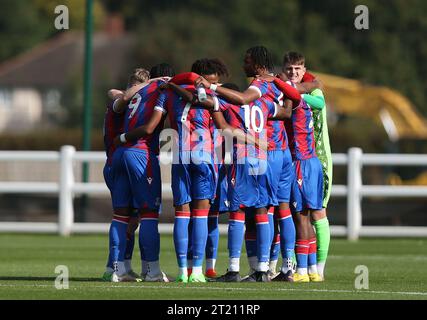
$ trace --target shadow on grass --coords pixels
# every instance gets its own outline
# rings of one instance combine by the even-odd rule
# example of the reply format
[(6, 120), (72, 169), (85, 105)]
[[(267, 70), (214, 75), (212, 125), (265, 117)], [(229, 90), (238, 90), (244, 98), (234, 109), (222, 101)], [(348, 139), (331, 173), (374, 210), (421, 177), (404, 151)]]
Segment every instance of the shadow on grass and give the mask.
[[(56, 279), (56, 277), (24, 277), (26, 276), (20, 277), (15, 276), (9, 277), (4, 277), (0, 276), (0, 281), (39, 281), (54, 282)], [(70, 282), (74, 281), (79, 282), (106, 282), (100, 278), (88, 278), (70, 277), (69, 280)]]

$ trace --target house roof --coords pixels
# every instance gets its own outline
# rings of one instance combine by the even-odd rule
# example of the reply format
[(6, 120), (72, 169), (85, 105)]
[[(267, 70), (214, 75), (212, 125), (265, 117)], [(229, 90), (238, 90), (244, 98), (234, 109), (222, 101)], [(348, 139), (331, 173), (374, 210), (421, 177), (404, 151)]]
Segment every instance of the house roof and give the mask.
[[(70, 80), (83, 74), (84, 45), (84, 34), (79, 32), (66, 31), (25, 53), (0, 64), (0, 86), (7, 87), (17, 87), (60, 88), (65, 86)], [(113, 36), (104, 32), (99, 33), (95, 33), (93, 37), (93, 76), (94, 84), (101, 83), (117, 83), (123, 74), (123, 70), (127, 70), (130, 68), (129, 64), (132, 60), (132, 50), (135, 40), (133, 36), (129, 34), (123, 34), (119, 36)]]

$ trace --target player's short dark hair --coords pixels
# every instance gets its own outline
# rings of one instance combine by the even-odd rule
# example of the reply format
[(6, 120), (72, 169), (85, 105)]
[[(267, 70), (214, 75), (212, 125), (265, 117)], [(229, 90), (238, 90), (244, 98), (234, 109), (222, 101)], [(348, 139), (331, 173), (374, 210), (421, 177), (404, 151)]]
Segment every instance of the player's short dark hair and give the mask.
[(250, 55), (252, 60), (254, 64), (259, 66), (264, 67), (269, 71), (273, 71), (274, 65), (273, 59), (271, 54), (266, 47), (262, 46), (255, 46), (250, 48), (245, 52)]
[(161, 63), (152, 67), (150, 71), (150, 77), (152, 78), (156, 78), (164, 76), (172, 77), (175, 76), (175, 72), (173, 68), (167, 63)]
[(289, 64), (296, 65), (304, 65), (305, 63), (305, 59), (304, 55), (298, 52), (291, 51), (286, 53), (285, 54), (283, 60), (283, 65)]
[(132, 84), (138, 83), (142, 83), (147, 81), (150, 77), (150, 73), (145, 69), (141, 68), (138, 68), (134, 70), (129, 79), (129, 84), (134, 85)]
[(239, 91), (239, 92), (241, 91), (238, 85), (234, 83), (225, 83), (220, 86), (228, 89), (236, 90), (234, 91)]
[(220, 59), (216, 58), (208, 59), (210, 58), (202, 58), (204, 59), (199, 59), (197, 60), (192, 64), (191, 71), (200, 75), (204, 75), (217, 74), (220, 76), (224, 76), (227, 77), (230, 75), (226, 66)]

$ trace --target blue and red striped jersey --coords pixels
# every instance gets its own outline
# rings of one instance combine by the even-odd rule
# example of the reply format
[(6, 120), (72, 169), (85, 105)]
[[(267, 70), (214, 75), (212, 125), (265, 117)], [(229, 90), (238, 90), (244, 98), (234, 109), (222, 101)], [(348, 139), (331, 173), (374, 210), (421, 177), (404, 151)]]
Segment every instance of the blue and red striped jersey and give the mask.
[[(163, 81), (158, 81), (149, 84), (138, 91), (138, 93), (134, 95), (129, 103), (125, 113), (124, 122), (124, 132), (128, 132), (135, 128), (145, 124), (149, 121), (153, 113), (157, 101), (160, 94), (158, 87)], [(152, 134), (141, 138), (135, 142), (129, 142), (124, 146), (134, 148), (153, 151), (154, 153), (158, 154), (159, 150), (159, 136), (163, 126), (163, 120)]]
[[(203, 151), (213, 155), (213, 128), (211, 116), (209, 111), (201, 106), (193, 105), (191, 103), (187, 103), (184, 99), (175, 93), (172, 89), (165, 90), (160, 96), (155, 107), (168, 114), (171, 128), (177, 131), (178, 135), (178, 144), (180, 152), (187, 151)], [(181, 86), (194, 94), (197, 94), (194, 85), (183, 85)]]
[(104, 140), (104, 147), (106, 152), (107, 158), (107, 164), (111, 166), (112, 157), (116, 148), (113, 144), (113, 141), (115, 137), (123, 132), (124, 117), (124, 113), (117, 113), (113, 111), (113, 101), (107, 107), (104, 118), (103, 132)]
[[(274, 117), (277, 111), (277, 105), (270, 100), (261, 98), (247, 105), (238, 106), (232, 104), (221, 98), (217, 97), (215, 98), (218, 99), (219, 109), (223, 112), (225, 120), (232, 126), (243, 130), (247, 134), (252, 136), (257, 140), (262, 140), (266, 141), (268, 139), (267, 120), (270, 117)], [(238, 158), (249, 156), (265, 159), (266, 155), (265, 150), (261, 150), (256, 146), (249, 144), (246, 146), (240, 143), (234, 144), (234, 146), (237, 157)]]
[[(286, 131), (282, 120), (269, 120), (266, 127), (267, 129), (268, 149), (269, 151), (278, 150), (286, 150), (288, 144)], [(259, 93), (262, 99), (269, 101), (271, 103), (276, 103), (279, 107), (283, 106), (283, 99), (284, 95), (273, 82), (269, 82), (261, 79), (255, 79), (250, 83), (250, 88), (256, 89)], [(253, 103), (257, 103), (258, 99)]]
[(305, 160), (316, 156), (315, 147), (314, 133), (312, 112), (311, 109), (306, 102), (302, 99), (298, 107), (293, 109), (291, 120), (290, 118), (285, 121), (285, 125), (289, 140), (289, 144), (293, 159), (294, 160)]

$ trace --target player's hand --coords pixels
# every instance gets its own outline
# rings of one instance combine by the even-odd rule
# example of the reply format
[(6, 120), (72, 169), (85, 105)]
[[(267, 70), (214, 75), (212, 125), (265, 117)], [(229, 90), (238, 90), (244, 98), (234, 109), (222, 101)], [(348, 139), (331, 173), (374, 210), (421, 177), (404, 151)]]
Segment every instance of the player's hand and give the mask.
[(195, 80), (194, 85), (197, 87), (201, 85), (206, 88), (209, 88), (211, 84), (211, 83), (201, 76)]
[(159, 77), (150, 79), (149, 82), (150, 83), (158, 81), (162, 81), (167, 82), (171, 80), (173, 78), (166, 76), (162, 76), (164, 77)]
[(130, 239), (134, 234), (139, 225), (139, 217), (137, 216), (135, 217), (130, 217), (130, 218), (127, 229), (127, 239)]
[(110, 89), (108, 92), (108, 96), (110, 99), (115, 100), (123, 96), (124, 94), (125, 93), (121, 90), (115, 89)]

